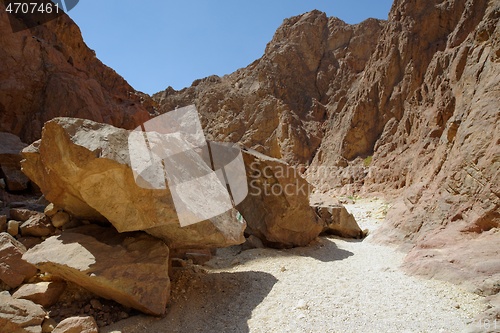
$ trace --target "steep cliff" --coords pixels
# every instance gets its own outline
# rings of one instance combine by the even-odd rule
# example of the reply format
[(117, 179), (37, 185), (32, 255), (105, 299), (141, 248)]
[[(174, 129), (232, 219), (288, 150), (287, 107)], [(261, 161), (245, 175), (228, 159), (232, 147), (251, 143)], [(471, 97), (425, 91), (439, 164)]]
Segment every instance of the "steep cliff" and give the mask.
[[(376, 43), (384, 25), (382, 21), (371, 19), (357, 25), (351, 26), (336, 18), (327, 18), (325, 14), (318, 11), (314, 11), (303, 15), (286, 19), (266, 48), (264, 56), (247, 67), (222, 78), (214, 76), (193, 82), (191, 87), (178, 91), (170, 88), (153, 96), (159, 102), (161, 112), (168, 112), (176, 107), (195, 103), (203, 117), (203, 122), (209, 137), (215, 140), (239, 141), (246, 145), (270, 156), (283, 159), (295, 165), (309, 165), (323, 139), (324, 131), (323, 122), (330, 117), (335, 106), (345, 103), (348, 88), (362, 73), (368, 60), (375, 49)], [(330, 103), (334, 107), (327, 107)]]
[(30, 29), (21, 29), (29, 23), (19, 20), (15, 21), (18, 32), (14, 33), (5, 6), (5, 2), (1, 0), (0, 5), (0, 83), (0, 131), (8, 132), (18, 135), (26, 142), (31, 142), (40, 137), (42, 127), (45, 122), (57, 116), (67, 116), (85, 118), (122, 127), (133, 128), (139, 123), (149, 118), (149, 113), (153, 111), (153, 103), (149, 96), (136, 91), (121, 77), (113, 70), (100, 62), (96, 57), (94, 51), (87, 47), (76, 24), (65, 14), (54, 20)]

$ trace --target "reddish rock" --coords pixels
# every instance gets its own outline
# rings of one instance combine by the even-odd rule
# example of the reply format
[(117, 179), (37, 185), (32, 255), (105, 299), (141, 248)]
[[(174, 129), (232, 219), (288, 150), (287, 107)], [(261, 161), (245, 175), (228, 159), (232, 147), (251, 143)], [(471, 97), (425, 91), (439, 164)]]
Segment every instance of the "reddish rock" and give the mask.
[(4, 215), (0, 215), (0, 232), (5, 232), (7, 229), (7, 216)]
[(11, 219), (23, 222), (26, 222), (30, 217), (35, 216), (40, 214), (39, 212), (31, 210), (24, 208), (13, 208), (9, 210), (10, 217)]
[[(43, 124), (47, 121), (58, 116), (70, 116), (90, 119), (132, 129), (149, 118), (149, 112), (153, 112), (153, 104), (148, 96), (136, 91), (113, 70), (105, 65), (97, 59), (93, 50), (89, 49), (83, 40), (80, 30), (67, 15), (62, 15), (57, 19), (36, 27), (13, 33), (4, 2), (0, 2), (0, 45), (0, 58), (2, 62), (0, 69), (0, 131), (9, 132), (19, 136), (24, 142), (32, 142), (40, 137)], [(22, 19), (18, 24), (23, 25)]]
[(306, 14), (286, 19), (266, 48), (264, 55), (249, 66), (222, 78), (214, 76), (194, 81), (191, 87), (178, 91), (168, 88), (152, 97), (159, 103), (160, 112), (167, 112), (181, 106), (195, 104), (202, 115), (202, 119), (209, 140), (239, 142), (266, 155), (283, 160), (294, 165), (310, 163), (324, 136), (325, 123), (344, 105), (349, 87), (361, 76), (367, 62), (374, 51), (379, 37), (385, 25), (384, 21), (370, 19), (357, 25), (349, 25), (337, 18), (328, 18), (323, 12), (313, 11)]
[(42, 213), (37, 214), (32, 216), (22, 224), (21, 223), (20, 230), (22, 235), (25, 236), (43, 237), (51, 235), (55, 230), (55, 229), (50, 220), (47, 216)]
[[(498, 114), (500, 95), (500, 27), (497, 3), (486, 0), (416, 1), (398, 0), (393, 5), (387, 22), (369, 20), (353, 27), (316, 11), (285, 20), (267, 47), (264, 56), (249, 66), (223, 78), (211, 77), (195, 81), (191, 87), (178, 91), (170, 88), (154, 96), (163, 112), (195, 102), (202, 114), (206, 131), (217, 141), (237, 141), (267, 154), (307, 168), (307, 178), (320, 190), (334, 190), (338, 194), (366, 194), (377, 192), (396, 199), (387, 217), (388, 222), (374, 238), (396, 243), (408, 250), (414, 247), (407, 260), (413, 271), (454, 281), (469, 281), (474, 284), (481, 283), (489, 272), (498, 277), (494, 270), (500, 242), (497, 234), (488, 234), (499, 228), (500, 121)], [(452, 263), (444, 264), (449, 256), (453, 256), (464, 253)], [(487, 266), (476, 270), (477, 261), (485, 261)], [(454, 274), (471, 268), (474, 274)]]
[(46, 308), (47, 308), (53, 305), (57, 302), (64, 291), (66, 286), (64, 282), (53, 281), (51, 282), (41, 282), (34, 284), (25, 284), (20, 287), (12, 296), (12, 297), (20, 299), (24, 299), (29, 300)]
[(5, 233), (0, 233), (0, 279), (11, 288), (15, 288), (22, 284), (24, 280), (26, 280), (34, 276), (37, 272), (36, 267), (22, 259), (22, 255), (26, 252), (26, 248), (9, 234)]
[(41, 306), (27, 300), (13, 298), (13, 297), (0, 294), (0, 328), (2, 332), (14, 332), (41, 333), (42, 329), (41, 326), (44, 320), (46, 313)]

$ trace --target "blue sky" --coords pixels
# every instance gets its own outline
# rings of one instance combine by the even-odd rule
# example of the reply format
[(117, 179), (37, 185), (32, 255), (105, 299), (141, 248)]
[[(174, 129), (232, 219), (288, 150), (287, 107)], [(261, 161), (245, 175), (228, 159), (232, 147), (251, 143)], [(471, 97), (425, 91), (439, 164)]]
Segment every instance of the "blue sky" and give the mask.
[(229, 74), (261, 57), (266, 45), (285, 18), (301, 14), (316, 9), (326, 12), (328, 16), (336, 16), (351, 24), (358, 23), (369, 17), (386, 19), (393, 1), (388, 0), (253, 0), (249, 1), (233, 0), (136, 1), (128, 0), (82, 0), (69, 14), (81, 29), (85, 41), (90, 48), (94, 49), (101, 60), (120, 74), (136, 89), (151, 94), (163, 90), (169, 86), (179, 89), (190, 85), (196, 79), (215, 74), (220, 75)]

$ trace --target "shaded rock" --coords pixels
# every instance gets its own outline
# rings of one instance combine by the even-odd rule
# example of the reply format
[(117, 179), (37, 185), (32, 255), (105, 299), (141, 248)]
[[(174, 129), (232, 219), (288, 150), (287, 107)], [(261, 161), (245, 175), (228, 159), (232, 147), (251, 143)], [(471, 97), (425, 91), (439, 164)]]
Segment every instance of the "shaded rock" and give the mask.
[(98, 333), (98, 328), (97, 324), (95, 320), (92, 316), (80, 316), (78, 317), (72, 317), (65, 319), (59, 323), (53, 331), (53, 333)]
[(40, 237), (20, 237), (16, 239), (22, 244), (23, 244), (26, 249), (29, 249), (39, 244), (43, 241)]
[(45, 318), (46, 313), (41, 306), (27, 300), (13, 298), (13, 297), (0, 294), (0, 328), (2, 332), (13, 332), (40, 333), (43, 331), (41, 326)]
[[(137, 186), (131, 166), (128, 143), (130, 132), (107, 125), (81, 119), (57, 118), (46, 123), (41, 141), (35, 143), (24, 150), (23, 171), (40, 187), (46, 198), (72, 215), (83, 220), (105, 221), (109, 220), (119, 232), (142, 230), (164, 240), (170, 247), (197, 248), (223, 247), (242, 243), (245, 224), (237, 221), (235, 209), (209, 220), (181, 228), (169, 188), (155, 189)], [(198, 154), (186, 156), (191, 166), (207, 172), (212, 172)], [(220, 185), (221, 191), (225, 189)]]
[(265, 247), (262, 241), (257, 237), (253, 235), (248, 235), (250, 236), (246, 238), (246, 242), (242, 245), (242, 249), (244, 250), (251, 249), (259, 248), (263, 248)]
[(102, 297), (107, 298), (149, 314), (158, 315), (164, 313), (170, 291), (170, 281), (168, 275), (169, 248), (161, 241), (142, 233), (129, 233), (119, 234), (113, 230), (91, 225), (65, 231), (59, 236), (53, 236), (26, 252), (23, 258), (42, 270), (72, 282)]
[(27, 189), (29, 180), (21, 171), (20, 162), (22, 160), (20, 153), (27, 145), (22, 142), (17, 136), (9, 133), (0, 132), (0, 167), (6, 179), (6, 188), (10, 191), (21, 191)]
[(7, 232), (12, 236), (17, 236), (19, 233), (19, 228), (21, 224), (21, 222), (20, 221), (10, 220), (7, 225)]
[(22, 256), (26, 251), (25, 247), (10, 235), (6, 233), (0, 233), (0, 279), (11, 288), (15, 288), (22, 284), (23, 281), (32, 277), (37, 273), (36, 267), (22, 259)]
[(317, 237), (323, 229), (323, 222), (309, 205), (309, 195), (312, 189), (311, 185), (299, 175), (298, 170), (277, 159), (269, 157), (252, 150), (244, 149), (243, 154), (249, 187), (249, 193), (245, 200), (236, 206), (247, 223), (246, 233), (258, 237), (268, 246), (279, 247), (305, 246)]
[(37, 213), (24, 222), (20, 227), (21, 234), (24, 236), (42, 237), (50, 235), (55, 231), (55, 229), (50, 220), (45, 214), (41, 213)]
[(12, 296), (12, 297), (20, 299), (24, 299), (29, 300), (37, 304), (42, 305), (45, 309), (53, 305), (57, 302), (64, 291), (66, 284), (63, 282), (55, 281), (50, 282), (41, 282), (34, 284), (25, 284), (20, 287)]
[(57, 323), (54, 319), (50, 318), (46, 318), (43, 322), (42, 327), (42, 333), (51, 333), (57, 325)]
[(30, 218), (37, 215), (39, 216), (40, 212), (39, 212), (25, 208), (11, 208), (9, 212), (10, 216), (11, 219), (23, 222), (25, 222)]
[(363, 238), (363, 232), (360, 228), (352, 214), (350, 214), (344, 206), (340, 204), (336, 205), (324, 206), (313, 206), (313, 207), (321, 218), (325, 223), (325, 226), (323, 230), (324, 233), (333, 234), (341, 237), (348, 238)]
[(71, 219), (68, 213), (61, 211), (59, 212), (58, 212), (54, 215), (51, 218), (52, 225), (57, 228), (60, 228), (67, 224), (70, 220)]

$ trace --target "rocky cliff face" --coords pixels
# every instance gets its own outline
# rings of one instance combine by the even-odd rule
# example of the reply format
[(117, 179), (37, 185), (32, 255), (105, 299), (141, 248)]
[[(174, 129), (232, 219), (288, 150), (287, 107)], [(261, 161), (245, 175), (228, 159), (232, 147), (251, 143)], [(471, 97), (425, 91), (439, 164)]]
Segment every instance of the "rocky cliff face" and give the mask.
[(384, 26), (384, 22), (376, 20), (368, 20), (358, 25), (351, 26), (336, 18), (327, 18), (325, 14), (318, 11), (314, 11), (303, 15), (285, 20), (266, 49), (264, 56), (246, 68), (224, 77), (213, 76), (193, 82), (192, 86), (180, 91), (174, 91), (171, 87), (155, 95), (154, 99), (159, 102), (161, 111), (166, 112), (178, 106), (183, 106), (195, 103), (203, 117), (203, 121), (209, 138), (216, 141), (239, 141), (247, 146), (272, 157), (279, 158), (296, 165), (300, 164), (309, 165), (324, 136), (324, 123), (339, 108), (345, 104), (348, 89), (362, 73), (368, 60), (375, 49), (377, 41)]
[(196, 81), (190, 87), (178, 92), (170, 88), (153, 96), (163, 112), (195, 102), (203, 115), (207, 134), (216, 140), (239, 141), (264, 153), (302, 167), (309, 179), (323, 191), (332, 190), (339, 194), (379, 192), (398, 196), (380, 238), (406, 244), (413, 249), (407, 259), (414, 272), (455, 280), (468, 280), (498, 275), (500, 265), (499, 216), (500, 116), (498, 109), (500, 98), (500, 32), (499, 27), (500, 7), (497, 1), (480, 0), (416, 1), (397, 0), (392, 8), (387, 22), (371, 20), (352, 26), (316, 11), (286, 20), (268, 45), (264, 56), (249, 66), (225, 77), (211, 77)]
[[(40, 138), (43, 123), (57, 116), (68, 116), (84, 118), (107, 123), (122, 127), (132, 128), (149, 118), (149, 113), (153, 111), (153, 104), (149, 96), (136, 91), (114, 71), (100, 62), (93, 51), (87, 47), (83, 40), (79, 29), (69, 17), (64, 15), (43, 25), (13, 33), (5, 6), (4, 1), (0, 1), (0, 55), (2, 61), (0, 65), (0, 131), (8, 132), (18, 135), (25, 143)], [(20, 28), (27, 24), (22, 21), (16, 21)]]

